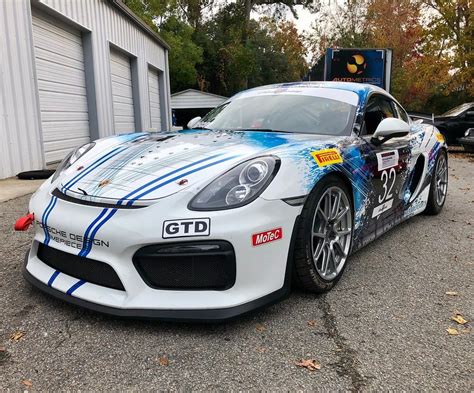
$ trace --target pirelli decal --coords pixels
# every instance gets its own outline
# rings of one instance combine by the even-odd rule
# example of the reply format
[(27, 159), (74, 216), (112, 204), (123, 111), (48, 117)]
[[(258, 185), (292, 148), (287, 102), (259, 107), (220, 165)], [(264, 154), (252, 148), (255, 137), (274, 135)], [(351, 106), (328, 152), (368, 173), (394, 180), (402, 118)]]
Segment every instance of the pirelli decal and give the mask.
[(436, 138), (438, 142), (443, 143), (445, 140), (443, 135), (439, 132), (436, 133)]
[(342, 163), (343, 161), (342, 157), (337, 149), (333, 148), (311, 152), (310, 154), (313, 158), (320, 168), (332, 164)]

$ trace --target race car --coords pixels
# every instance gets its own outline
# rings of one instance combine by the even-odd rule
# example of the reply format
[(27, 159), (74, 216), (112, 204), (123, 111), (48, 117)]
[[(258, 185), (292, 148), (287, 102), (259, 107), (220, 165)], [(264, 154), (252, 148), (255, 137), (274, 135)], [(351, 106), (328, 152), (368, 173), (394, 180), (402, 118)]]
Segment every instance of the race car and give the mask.
[(41, 290), (65, 301), (94, 310), (122, 317), (204, 321), (226, 320), (277, 301), (288, 294), (292, 282), (311, 292), (320, 293), (330, 290), (341, 277), (351, 254), (401, 222), (419, 213), (438, 214), (445, 204), (448, 182), (447, 147), (443, 137), (433, 125), (413, 124), (402, 107), (388, 92), (374, 86), (339, 82), (302, 82), (265, 86), (241, 92), (193, 123), (193, 128), (177, 132), (135, 133), (104, 138), (77, 148), (64, 159), (52, 177), (45, 182), (30, 199), (29, 214), (17, 221), (15, 229), (24, 230), (34, 222), (35, 237), (25, 260), (24, 278)]

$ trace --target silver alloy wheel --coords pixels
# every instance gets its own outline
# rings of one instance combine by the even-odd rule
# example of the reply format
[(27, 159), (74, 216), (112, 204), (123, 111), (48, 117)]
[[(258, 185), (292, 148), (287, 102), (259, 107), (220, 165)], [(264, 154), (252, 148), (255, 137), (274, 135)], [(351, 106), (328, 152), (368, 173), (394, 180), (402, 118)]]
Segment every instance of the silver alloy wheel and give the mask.
[(447, 190), (448, 174), (447, 161), (445, 155), (441, 153), (438, 160), (436, 168), (436, 191), (435, 189), (436, 197), (436, 201), (438, 206), (442, 206), (446, 197)]
[(311, 247), (314, 265), (318, 273), (322, 279), (330, 281), (337, 277), (344, 265), (348, 255), (351, 242), (352, 230), (352, 212), (350, 203), (344, 191), (335, 185), (326, 190), (318, 201), (313, 220), (312, 226)]

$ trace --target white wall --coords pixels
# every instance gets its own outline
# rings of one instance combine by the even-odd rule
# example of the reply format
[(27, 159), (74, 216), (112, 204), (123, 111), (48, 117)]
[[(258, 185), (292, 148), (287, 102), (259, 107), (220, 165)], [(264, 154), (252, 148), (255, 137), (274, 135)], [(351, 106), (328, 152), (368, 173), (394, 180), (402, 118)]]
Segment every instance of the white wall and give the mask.
[(91, 56), (87, 59), (94, 78), (93, 88), (96, 92), (89, 103), (89, 112), (91, 137), (114, 135), (114, 121), (111, 90), (110, 63), (109, 58), (111, 45), (116, 46), (136, 58), (137, 84), (135, 88), (138, 93), (138, 130), (150, 129), (150, 118), (148, 92), (148, 65), (162, 71), (163, 93), (161, 105), (163, 111), (161, 115), (163, 129), (169, 129), (171, 117), (167, 50), (108, 0), (32, 0), (32, 4), (27, 0), (0, 0), (0, 178), (12, 176), (21, 171), (42, 168), (44, 164), (41, 139), (41, 126), (37, 93), (32, 41), (31, 10), (32, 6), (81, 30), (85, 41), (86, 52), (89, 44)]

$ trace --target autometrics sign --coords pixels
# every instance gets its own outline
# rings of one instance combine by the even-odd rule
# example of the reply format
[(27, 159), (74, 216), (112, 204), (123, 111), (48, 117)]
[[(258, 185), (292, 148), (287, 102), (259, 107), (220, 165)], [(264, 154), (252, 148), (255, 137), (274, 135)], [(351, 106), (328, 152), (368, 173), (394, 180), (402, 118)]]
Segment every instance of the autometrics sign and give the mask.
[(325, 80), (330, 81), (339, 81), (374, 84), (389, 91), (390, 87), (392, 52), (391, 49), (333, 49), (329, 48), (326, 53), (325, 72)]

